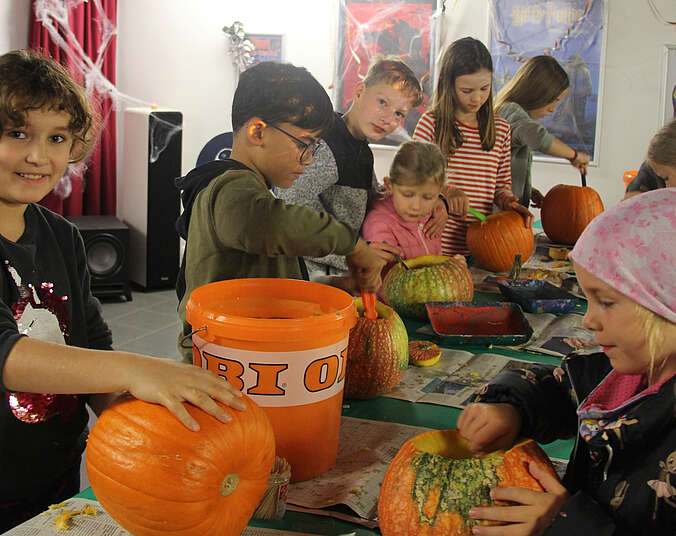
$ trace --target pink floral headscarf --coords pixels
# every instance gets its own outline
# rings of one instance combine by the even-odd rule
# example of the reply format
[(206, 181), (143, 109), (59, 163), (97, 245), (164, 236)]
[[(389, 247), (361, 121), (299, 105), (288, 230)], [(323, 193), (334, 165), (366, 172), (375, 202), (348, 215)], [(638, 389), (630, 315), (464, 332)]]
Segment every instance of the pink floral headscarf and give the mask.
[(586, 270), (623, 294), (664, 318), (676, 324), (676, 188), (664, 188), (644, 193), (623, 201), (596, 217), (582, 233), (569, 257)]

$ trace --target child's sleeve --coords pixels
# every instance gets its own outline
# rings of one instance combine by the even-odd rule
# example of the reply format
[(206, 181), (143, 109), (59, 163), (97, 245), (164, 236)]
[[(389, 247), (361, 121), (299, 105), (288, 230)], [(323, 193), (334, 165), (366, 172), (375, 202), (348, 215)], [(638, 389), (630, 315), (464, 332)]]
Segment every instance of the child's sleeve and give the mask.
[(500, 109), (500, 115), (510, 123), (512, 140), (520, 145), (526, 145), (532, 150), (546, 153), (551, 146), (554, 136), (548, 132), (542, 123), (533, 119), (516, 103), (508, 103)]
[(4, 369), (4, 365), (8, 355), (16, 342), (23, 336), (18, 332), (17, 325), (11, 310), (6, 304), (3, 295), (3, 299), (0, 303), (0, 387), (4, 392), (8, 391), (2, 380), (1, 373)]
[(430, 113), (426, 112), (419, 119), (413, 134), (412, 139), (418, 141), (424, 141), (434, 143), (436, 143), (435, 134), (435, 123)]
[(232, 248), (252, 254), (272, 257), (277, 255), (319, 257), (332, 253), (347, 255), (353, 251), (358, 238), (358, 233), (348, 226), (328, 214), (300, 205), (292, 205), (274, 197), (249, 177), (244, 176), (222, 184), (221, 189), (213, 188), (209, 202), (213, 209), (209, 211), (211, 221), (207, 224), (213, 228), (224, 247)]
[[(583, 491), (578, 491), (568, 499), (548, 530), (546, 536), (569, 536), (573, 534), (604, 535), (616, 535), (618, 528), (614, 520), (608, 512), (608, 508), (603, 506), (590, 495)], [(667, 534), (657, 531), (653, 534)], [(623, 531), (622, 534), (630, 534)]]
[(472, 402), (499, 403), (509, 403), (518, 410), (522, 418), (522, 435), (546, 444), (556, 439), (574, 437), (577, 433), (577, 422), (576, 405), (571, 395), (570, 383), (563, 369), (548, 365), (533, 363), (522, 369), (511, 369), (503, 372), (476, 392)]
[(400, 246), (399, 245), (395, 235), (392, 231), (392, 227), (389, 223), (389, 219), (380, 214), (376, 211), (373, 210), (367, 213), (367, 214), (362, 227), (362, 236), (366, 241), (373, 242), (385, 242), (390, 245)]

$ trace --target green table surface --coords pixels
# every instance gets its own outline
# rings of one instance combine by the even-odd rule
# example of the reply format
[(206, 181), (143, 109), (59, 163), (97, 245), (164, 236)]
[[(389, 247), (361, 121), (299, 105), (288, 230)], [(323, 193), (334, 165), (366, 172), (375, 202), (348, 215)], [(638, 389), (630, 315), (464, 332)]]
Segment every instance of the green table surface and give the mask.
[[(379, 397), (375, 399), (359, 401), (353, 400), (345, 400), (342, 414), (349, 417), (399, 423), (436, 429), (454, 429), (461, 410), (445, 406), (423, 403), (415, 403), (384, 397)], [(377, 535), (381, 533), (376, 529), (371, 530), (356, 524), (328, 517), (291, 511), (287, 511), (282, 520), (273, 522), (250, 521), (251, 526), (335, 536), (352, 534), (359, 535)], [(556, 364), (561, 362), (560, 358), (500, 347), (470, 346), (458, 346), (453, 348), (477, 354), (484, 353), (493, 353), (536, 362)], [(568, 459), (573, 446), (573, 440), (560, 440), (542, 446), (550, 457)], [(415, 331), (425, 323), (406, 318), (405, 323), (411, 340), (425, 338)], [(477, 304), (493, 301), (503, 301), (501, 295), (486, 293), (477, 293), (474, 300)], [(93, 491), (89, 488), (78, 494), (79, 498), (95, 499)], [(583, 312), (586, 308), (586, 302), (582, 302), (576, 311)]]

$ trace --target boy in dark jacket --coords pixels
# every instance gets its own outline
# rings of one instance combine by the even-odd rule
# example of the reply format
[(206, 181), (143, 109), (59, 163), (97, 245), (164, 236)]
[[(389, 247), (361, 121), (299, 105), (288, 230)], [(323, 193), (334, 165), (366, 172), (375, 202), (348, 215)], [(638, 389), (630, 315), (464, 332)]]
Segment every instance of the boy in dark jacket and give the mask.
[[(347, 256), (352, 273), (362, 289), (374, 291), (380, 286), (380, 271), (386, 262), (359, 237), (356, 231), (325, 213), (301, 206), (288, 205), (273, 194), (271, 188), (289, 188), (312, 161), (320, 136), (333, 122), (332, 104), (324, 89), (306, 69), (283, 63), (262, 62), (242, 73), (233, 101), (232, 120), (234, 137), (231, 159), (207, 163), (195, 169), (177, 183), (182, 190), (184, 212), (177, 222), (178, 231), (187, 241), (177, 285), (180, 315), (183, 321), (182, 336), (190, 333), (191, 327), (185, 320), (185, 307), (192, 290), (207, 283), (234, 278), (265, 277), (308, 279), (301, 256), (319, 257), (332, 253)], [(186, 360), (191, 361), (191, 349), (180, 348)]]

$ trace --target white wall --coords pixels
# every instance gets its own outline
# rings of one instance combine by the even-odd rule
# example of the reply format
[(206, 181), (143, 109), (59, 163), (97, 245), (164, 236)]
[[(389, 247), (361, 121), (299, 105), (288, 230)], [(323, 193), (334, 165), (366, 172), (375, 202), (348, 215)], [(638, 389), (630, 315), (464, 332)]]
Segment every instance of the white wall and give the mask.
[(30, 8), (31, 0), (2, 0), (0, 3), (0, 54), (13, 50), (27, 47), (28, 43), (28, 32)]
[(231, 101), (236, 85), (236, 72), (228, 49), (229, 41), (221, 30), (235, 21), (242, 21), (245, 32), (279, 34), (284, 35), (283, 52), (286, 60), (307, 67), (326, 88), (331, 83), (333, 70), (333, 49), (337, 2), (333, 0), (314, 2), (295, 0), (226, 1), (220, 0), (203, 0), (188, 2), (181, 0), (146, 0), (139, 2), (121, 0), (118, 9), (118, 64), (117, 85), (122, 92), (155, 104), (180, 110), (184, 118), (183, 141), (183, 169), (185, 173), (194, 167), (199, 152), (206, 142), (217, 134), (230, 130)]

